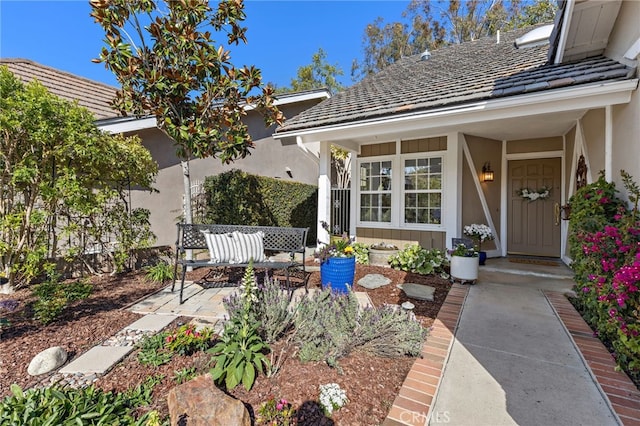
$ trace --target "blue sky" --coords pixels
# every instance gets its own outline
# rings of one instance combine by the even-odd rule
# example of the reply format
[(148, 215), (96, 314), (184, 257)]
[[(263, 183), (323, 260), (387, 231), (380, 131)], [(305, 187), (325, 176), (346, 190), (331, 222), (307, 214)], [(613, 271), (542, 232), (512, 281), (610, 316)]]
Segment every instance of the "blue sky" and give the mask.
[[(299, 67), (310, 63), (312, 55), (321, 47), (325, 50), (329, 62), (340, 66), (345, 74), (341, 79), (342, 84), (351, 85), (350, 71), (353, 58), (362, 58), (362, 37), (365, 26), (380, 15), (387, 22), (399, 20), (409, 1), (399, 1), (304, 1), (245, 0), (247, 35), (248, 45), (232, 48), (232, 62), (236, 65), (255, 65), (263, 71), (263, 80), (273, 82), (280, 86), (287, 86)], [(24, 58), (94, 80), (113, 85), (117, 84), (111, 73), (101, 64), (92, 64), (91, 59), (97, 57), (102, 46), (103, 31), (89, 16), (90, 10), (88, 0), (56, 0), (42, 1), (20, 0), (0, 0), (0, 58)]]

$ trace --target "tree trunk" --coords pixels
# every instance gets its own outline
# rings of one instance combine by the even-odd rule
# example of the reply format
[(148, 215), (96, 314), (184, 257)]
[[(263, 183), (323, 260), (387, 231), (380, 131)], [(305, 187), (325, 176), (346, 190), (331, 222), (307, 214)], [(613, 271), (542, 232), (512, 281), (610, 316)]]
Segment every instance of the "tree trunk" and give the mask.
[[(181, 161), (183, 173), (184, 193), (184, 221), (187, 225), (192, 223), (191, 188), (190, 180), (189, 163), (189, 159)], [(193, 250), (186, 250), (186, 259), (189, 260), (193, 259)]]

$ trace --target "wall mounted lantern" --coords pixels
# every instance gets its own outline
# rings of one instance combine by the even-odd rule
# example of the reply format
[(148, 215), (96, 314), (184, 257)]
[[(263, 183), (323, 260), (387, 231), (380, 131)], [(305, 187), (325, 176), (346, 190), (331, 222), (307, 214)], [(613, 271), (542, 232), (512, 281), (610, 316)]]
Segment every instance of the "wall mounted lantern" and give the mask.
[(483, 182), (490, 182), (494, 181), (494, 173), (491, 169), (490, 164), (490, 162), (487, 162), (483, 165), (482, 170), (482, 178)]

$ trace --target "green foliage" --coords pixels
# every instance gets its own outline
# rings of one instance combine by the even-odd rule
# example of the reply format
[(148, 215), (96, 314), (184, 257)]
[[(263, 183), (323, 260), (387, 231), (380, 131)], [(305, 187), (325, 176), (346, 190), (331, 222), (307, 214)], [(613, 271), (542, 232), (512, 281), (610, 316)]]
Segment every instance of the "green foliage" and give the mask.
[(256, 303), (256, 285), (252, 261), (247, 268), (242, 281), (240, 299), (240, 309), (230, 313), (229, 321), (225, 325), (225, 329), (221, 341), (208, 351), (213, 355), (215, 364), (211, 372), (213, 380), (219, 384), (224, 384), (227, 390), (231, 390), (241, 383), (249, 391), (256, 380), (256, 370), (264, 374), (264, 367), (269, 368), (270, 364), (264, 353), (270, 350), (269, 346), (263, 341), (258, 332), (259, 324), (251, 313), (251, 305)]
[(196, 329), (195, 325), (191, 324), (185, 324), (172, 331), (167, 331), (148, 336), (141, 340), (138, 344), (140, 351), (138, 354), (138, 361), (143, 365), (151, 365), (158, 366), (168, 363), (172, 358), (174, 354), (185, 355), (191, 355), (196, 352), (208, 350), (212, 345), (214, 332), (209, 328)]
[(629, 210), (625, 203), (617, 197), (614, 184), (606, 182), (602, 175), (597, 181), (578, 190), (570, 200), (571, 211), (570, 220), (570, 239), (577, 296), (573, 301), (585, 319), (596, 331), (600, 338), (612, 348), (617, 362), (631, 377), (640, 378), (640, 294), (640, 224), (637, 213), (637, 201), (640, 196), (640, 188), (625, 171), (621, 171), (622, 179), (633, 208)]
[(413, 244), (406, 247), (390, 258), (390, 265), (395, 269), (426, 275), (438, 273), (443, 273), (447, 261), (444, 251), (437, 249), (426, 249), (417, 244)]
[(426, 49), (433, 50), (449, 44), (457, 44), (493, 35), (499, 30), (508, 30), (545, 22), (552, 22), (557, 8), (556, 2), (549, 0), (516, 0), (508, 2), (490, 0), (470, 1), (444, 1), (436, 3), (428, 0), (412, 0), (403, 14), (403, 20), (385, 23), (381, 16), (366, 26), (363, 35), (364, 58), (362, 62), (354, 61), (351, 72), (352, 78), (356, 80), (377, 72), (404, 57), (421, 53)]
[(327, 53), (320, 47), (317, 52), (313, 54), (311, 64), (299, 67), (297, 70), (297, 75), (295, 79), (291, 79), (290, 88), (278, 88), (277, 93), (284, 93), (326, 88), (333, 94), (337, 93), (343, 89), (343, 88), (336, 78), (345, 74), (338, 64), (331, 65), (327, 61)]
[(369, 265), (369, 246), (363, 243), (356, 243), (351, 244), (354, 251), (357, 264)]
[(35, 319), (46, 325), (56, 320), (65, 309), (69, 303), (78, 300), (86, 299), (92, 292), (93, 286), (89, 283), (82, 281), (76, 281), (69, 283), (59, 282), (60, 276), (50, 268), (47, 280), (34, 287), (33, 294), (38, 297), (33, 306), (34, 314)]
[(207, 194), (208, 206), (206, 217), (206, 223), (294, 227), (309, 228), (307, 241), (316, 241), (317, 200), (317, 187), (295, 182), (288, 182), (277, 179), (252, 175), (235, 169), (213, 176), (208, 176), (205, 180), (205, 190)]
[[(136, 419), (134, 413), (139, 406), (148, 404), (146, 399), (138, 397), (132, 398), (126, 393), (119, 393), (105, 392), (92, 386), (83, 389), (61, 388), (54, 387), (50, 388), (30, 389), (24, 392), (16, 385), (11, 386), (12, 395), (5, 398), (0, 403), (0, 425), (81, 425), (85, 424), (108, 425), (147, 425), (148, 413)], [(134, 395), (141, 395), (134, 392)]]
[[(3, 130), (0, 139), (0, 269), (9, 280), (9, 284), (17, 288), (27, 285), (44, 270), (47, 259), (63, 256), (69, 261), (80, 260), (88, 252), (105, 254), (111, 257), (114, 270), (122, 263), (122, 253), (127, 253), (138, 245), (140, 239), (148, 240), (151, 235), (148, 230), (136, 239), (126, 235), (132, 231), (138, 232), (137, 213), (127, 211), (125, 192), (134, 186), (149, 189), (157, 171), (157, 166), (138, 138), (107, 134), (97, 129), (92, 114), (86, 109), (52, 95), (37, 81), (23, 84), (3, 65), (0, 69), (0, 126)], [(61, 248), (60, 241), (72, 241)]]
[(113, 0), (91, 2), (91, 15), (106, 33), (105, 46), (96, 62), (102, 62), (113, 72), (121, 86), (114, 103), (120, 111), (140, 116), (146, 115), (150, 112), (156, 116), (159, 127), (175, 141), (178, 154), (182, 159), (212, 157), (219, 157), (226, 163), (248, 155), (253, 144), (246, 125), (242, 120), (246, 104), (255, 105), (257, 111), (263, 115), (266, 126), (282, 122), (282, 115), (273, 104), (273, 87), (262, 87), (261, 71), (253, 66), (235, 67), (231, 62), (231, 51), (211, 37), (216, 33), (225, 38), (228, 45), (246, 42), (246, 28), (242, 26), (245, 16), (243, 1), (208, 2), (144, 1)]
[(197, 371), (196, 367), (185, 367), (175, 371), (174, 379), (176, 383), (181, 384), (186, 382), (192, 379), (197, 376)]
[(170, 264), (164, 261), (160, 261), (155, 264), (151, 266), (145, 268), (146, 273), (146, 277), (149, 281), (161, 283), (169, 282), (174, 280), (174, 267)]
[(296, 331), (294, 341), (300, 348), (298, 356), (302, 362), (326, 360), (330, 365), (335, 365), (336, 360), (348, 354), (353, 348), (352, 337), (357, 326), (358, 314), (358, 300), (352, 292), (342, 296), (332, 293), (328, 288), (308, 298), (303, 298), (299, 303), (294, 322)]
[(258, 415), (256, 421), (256, 425), (275, 426), (288, 426), (296, 424), (296, 411), (288, 401), (284, 399), (277, 400), (272, 398), (260, 405), (258, 411)]

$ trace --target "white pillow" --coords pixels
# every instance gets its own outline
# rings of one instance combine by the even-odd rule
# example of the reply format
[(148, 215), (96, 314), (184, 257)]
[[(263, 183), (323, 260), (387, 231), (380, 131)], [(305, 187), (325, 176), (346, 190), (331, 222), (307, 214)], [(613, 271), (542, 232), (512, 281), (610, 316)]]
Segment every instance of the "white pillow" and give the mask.
[(232, 238), (235, 248), (236, 263), (248, 263), (252, 257), (256, 263), (265, 261), (264, 250), (264, 244), (263, 239), (265, 234), (261, 231), (251, 234), (247, 234), (236, 231), (232, 233), (233, 238)]
[(201, 231), (204, 235), (210, 254), (210, 263), (236, 263), (236, 253), (235, 246), (233, 242), (234, 239), (232, 234), (228, 233), (220, 234), (212, 233), (207, 230)]

